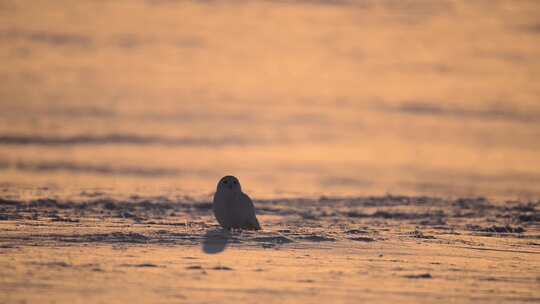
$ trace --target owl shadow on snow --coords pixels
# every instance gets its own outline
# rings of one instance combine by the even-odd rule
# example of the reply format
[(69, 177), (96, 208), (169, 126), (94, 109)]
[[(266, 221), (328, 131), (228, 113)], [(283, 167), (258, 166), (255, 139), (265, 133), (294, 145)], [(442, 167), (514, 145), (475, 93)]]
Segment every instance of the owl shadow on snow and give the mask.
[(206, 233), (202, 245), (202, 249), (205, 253), (210, 254), (216, 254), (224, 251), (231, 237), (231, 233), (225, 229), (214, 229), (216, 230), (211, 230)]

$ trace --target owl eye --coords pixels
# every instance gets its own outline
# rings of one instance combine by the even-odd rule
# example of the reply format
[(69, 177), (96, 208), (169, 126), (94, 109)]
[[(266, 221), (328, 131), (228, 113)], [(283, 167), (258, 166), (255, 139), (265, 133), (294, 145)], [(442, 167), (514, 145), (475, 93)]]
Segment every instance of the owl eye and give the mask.
[(222, 182), (225, 184), (227, 184), (229, 182), (226, 180)]
[(239, 182), (235, 181), (232, 183), (236, 184)]

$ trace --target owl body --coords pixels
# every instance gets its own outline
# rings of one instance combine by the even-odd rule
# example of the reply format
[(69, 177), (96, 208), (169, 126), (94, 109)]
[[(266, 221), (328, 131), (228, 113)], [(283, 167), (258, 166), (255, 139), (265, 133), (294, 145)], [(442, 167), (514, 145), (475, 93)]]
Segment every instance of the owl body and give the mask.
[(242, 192), (240, 184), (237, 178), (233, 176), (225, 176), (219, 181), (213, 201), (213, 211), (216, 218), (220, 225), (226, 229), (239, 229), (260, 230), (261, 228), (255, 214), (255, 209), (252, 201), (249, 196)]

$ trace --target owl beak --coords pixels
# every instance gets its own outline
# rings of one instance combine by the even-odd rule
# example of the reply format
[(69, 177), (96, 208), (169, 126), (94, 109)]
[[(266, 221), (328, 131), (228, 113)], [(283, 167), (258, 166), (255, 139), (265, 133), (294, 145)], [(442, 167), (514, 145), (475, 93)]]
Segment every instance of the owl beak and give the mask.
[(233, 189), (233, 185), (231, 184), (230, 183), (227, 187), (232, 190)]

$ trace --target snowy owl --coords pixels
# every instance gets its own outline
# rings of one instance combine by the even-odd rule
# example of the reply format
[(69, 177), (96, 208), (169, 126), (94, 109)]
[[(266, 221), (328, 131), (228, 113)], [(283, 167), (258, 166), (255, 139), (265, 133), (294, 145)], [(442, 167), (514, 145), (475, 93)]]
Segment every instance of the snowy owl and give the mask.
[(221, 226), (226, 229), (237, 228), (253, 230), (260, 230), (261, 228), (259, 223), (256, 217), (253, 203), (249, 196), (242, 192), (239, 180), (233, 176), (224, 176), (219, 182), (213, 200), (213, 209), (215, 217)]

